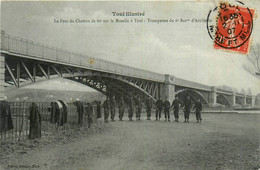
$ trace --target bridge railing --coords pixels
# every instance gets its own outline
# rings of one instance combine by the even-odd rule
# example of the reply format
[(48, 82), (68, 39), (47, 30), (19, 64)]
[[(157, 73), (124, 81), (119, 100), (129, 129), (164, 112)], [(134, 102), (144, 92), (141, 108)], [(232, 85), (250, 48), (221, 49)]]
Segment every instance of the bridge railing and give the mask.
[(211, 91), (211, 86), (206, 85), (190, 81), (178, 78), (174, 78), (173, 83), (178, 86), (190, 87), (191, 88), (200, 89), (206, 91)]
[(228, 94), (232, 95), (233, 93), (234, 92), (230, 90), (220, 89), (222, 88), (217, 88), (216, 91), (222, 93)]
[(141, 69), (139, 69), (124, 65), (109, 61), (85, 55), (75, 53), (65, 50), (46, 45), (27, 40), (9, 35), (1, 32), (1, 50), (11, 53), (24, 55), (33, 57), (36, 59), (38, 58), (57, 62), (62, 63), (73, 65), (80, 67), (96, 69), (97, 70), (122, 75), (144, 79), (152, 80), (162, 82), (166, 79), (163, 74), (156, 73)]

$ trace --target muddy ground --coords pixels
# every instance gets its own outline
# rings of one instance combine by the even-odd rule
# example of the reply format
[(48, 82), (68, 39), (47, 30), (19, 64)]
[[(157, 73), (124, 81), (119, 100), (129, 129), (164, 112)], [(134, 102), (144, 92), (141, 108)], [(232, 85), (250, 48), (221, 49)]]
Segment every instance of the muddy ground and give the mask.
[(63, 170), (146, 170), (191, 169), (232, 169), (236, 170), (245, 169), (256, 169), (260, 168), (260, 149), (259, 145), (260, 137), (260, 114), (211, 114), (203, 114), (203, 120), (201, 124), (195, 123), (195, 116), (191, 114), (191, 119), (190, 123), (184, 123), (181, 116), (181, 122), (167, 122), (163, 121), (145, 120), (129, 122), (126, 117), (123, 122), (116, 121), (104, 124), (102, 123), (85, 132), (74, 132), (74, 134), (67, 135), (66, 139), (56, 140), (52, 142), (30, 141), (30, 145), (22, 148), (20, 147), (10, 154), (1, 154), (0, 165), (2, 169), (41, 169), (45, 170), (49, 169), (54, 170), (58, 169)]

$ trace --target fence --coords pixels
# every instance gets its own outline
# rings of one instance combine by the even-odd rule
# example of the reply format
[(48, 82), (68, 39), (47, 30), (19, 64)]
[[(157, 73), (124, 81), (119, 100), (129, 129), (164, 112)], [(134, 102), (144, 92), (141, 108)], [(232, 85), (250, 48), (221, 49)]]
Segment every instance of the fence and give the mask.
[[(42, 135), (46, 135), (60, 132), (61, 131), (69, 131), (75, 129), (87, 127), (90, 122), (88, 122), (88, 116), (86, 112), (87, 106), (85, 103), (84, 106), (83, 119), (81, 124), (78, 123), (78, 116), (77, 107), (72, 103), (68, 103), (67, 122), (62, 126), (58, 125), (57, 123), (53, 123), (50, 121), (51, 117), (51, 113), (49, 110), (50, 106), (50, 102), (36, 102), (37, 105), (39, 109), (39, 111), (41, 115), (41, 133)], [(2, 145), (2, 143), (11, 142), (16, 142), (16, 141), (28, 139), (30, 123), (29, 118), (29, 109), (32, 103), (28, 102), (9, 102), (12, 118), (13, 127), (11, 130), (5, 131), (0, 132), (0, 141)], [(97, 105), (92, 105), (93, 109), (93, 123), (97, 122)]]

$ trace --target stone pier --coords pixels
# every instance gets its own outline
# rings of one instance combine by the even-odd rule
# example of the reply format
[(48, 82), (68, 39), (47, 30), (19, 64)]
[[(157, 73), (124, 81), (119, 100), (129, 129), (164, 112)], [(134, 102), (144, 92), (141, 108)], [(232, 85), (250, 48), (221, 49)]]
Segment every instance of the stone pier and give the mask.
[(5, 89), (4, 85), (5, 79), (5, 58), (2, 54), (0, 57), (0, 101), (4, 100), (5, 94)]
[(217, 91), (216, 93), (217, 89), (215, 86), (213, 86), (209, 95), (209, 105), (212, 107), (216, 106), (217, 102)]
[(165, 80), (163, 84), (161, 84), (160, 90), (160, 94), (161, 100), (165, 101), (166, 96), (171, 103), (175, 98), (175, 85), (172, 83), (171, 82), (173, 81), (174, 77), (167, 74), (165, 76)]

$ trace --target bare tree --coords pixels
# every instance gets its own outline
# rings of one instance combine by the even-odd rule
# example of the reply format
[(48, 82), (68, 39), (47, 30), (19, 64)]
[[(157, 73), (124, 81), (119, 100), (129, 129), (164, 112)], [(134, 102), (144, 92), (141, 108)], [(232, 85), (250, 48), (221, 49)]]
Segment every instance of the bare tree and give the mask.
[(250, 50), (250, 54), (247, 56), (249, 63), (249, 64), (244, 66), (245, 69), (252, 74), (258, 77), (259, 79), (260, 77), (260, 46), (259, 44), (255, 44)]

